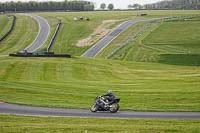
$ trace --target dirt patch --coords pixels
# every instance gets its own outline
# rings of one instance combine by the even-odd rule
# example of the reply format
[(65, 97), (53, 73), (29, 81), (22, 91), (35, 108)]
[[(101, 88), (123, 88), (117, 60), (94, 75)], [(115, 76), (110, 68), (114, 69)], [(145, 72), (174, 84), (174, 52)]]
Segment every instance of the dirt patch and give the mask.
[(111, 28), (112, 26), (118, 22), (122, 21), (124, 20), (104, 20), (101, 25), (99, 25), (89, 37), (79, 40), (77, 44), (76, 45), (77, 47), (81, 47), (90, 46), (92, 45), (100, 39), (102, 38), (110, 32), (113, 28)]
[(6, 102), (0, 101), (0, 104), (2, 104)]

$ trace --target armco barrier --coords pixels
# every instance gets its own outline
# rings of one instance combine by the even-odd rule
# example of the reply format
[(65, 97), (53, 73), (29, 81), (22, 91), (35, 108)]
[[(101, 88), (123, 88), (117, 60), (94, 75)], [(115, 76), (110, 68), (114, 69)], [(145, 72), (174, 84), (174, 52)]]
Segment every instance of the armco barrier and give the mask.
[(15, 54), (9, 54), (9, 56), (18, 57), (60, 57), (71, 58), (71, 55), (67, 54), (55, 54), (52, 52), (38, 53), (19, 53), (19, 52)]
[(0, 37), (0, 42), (4, 40), (13, 30), (16, 22), (16, 16), (12, 15), (9, 15), (13, 17), (13, 21), (11, 27), (7, 33), (1, 38)]
[(57, 35), (59, 30), (62, 23), (61, 24), (61, 20), (59, 20), (59, 22), (53, 36), (52, 37), (49, 44), (47, 48), (47, 52), (49, 52), (51, 49)]

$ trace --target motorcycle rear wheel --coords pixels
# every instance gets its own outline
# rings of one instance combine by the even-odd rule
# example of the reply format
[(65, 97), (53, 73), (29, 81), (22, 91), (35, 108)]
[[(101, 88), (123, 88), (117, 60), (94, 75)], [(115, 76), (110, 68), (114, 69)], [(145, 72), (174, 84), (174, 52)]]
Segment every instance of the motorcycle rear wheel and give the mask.
[(99, 107), (95, 104), (93, 105), (92, 106), (90, 110), (92, 112), (97, 112), (98, 108)]
[(119, 109), (119, 105), (116, 103), (115, 103), (111, 105), (110, 108), (110, 112), (112, 113), (116, 113)]

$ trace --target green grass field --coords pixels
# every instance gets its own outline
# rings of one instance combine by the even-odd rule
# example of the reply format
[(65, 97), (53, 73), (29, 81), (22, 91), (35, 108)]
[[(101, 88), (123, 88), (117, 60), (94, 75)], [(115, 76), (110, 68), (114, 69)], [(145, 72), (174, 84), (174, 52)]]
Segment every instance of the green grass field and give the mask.
[[(183, 111), (200, 112), (200, 92), (199, 88), (200, 84), (199, 49), (199, 18), (185, 21), (167, 22), (156, 24), (150, 28), (129, 45), (124, 48), (116, 54), (109, 60), (101, 59), (122, 43), (138, 30), (145, 23), (140, 23), (132, 27), (123, 33), (115, 40), (95, 59), (90, 59), (77, 57), (90, 47), (78, 47), (74, 45), (80, 40), (87, 37), (101, 24), (103, 20), (117, 20), (135, 18), (138, 13), (147, 13), (149, 18), (168, 16), (189, 15), (198, 15), (200, 11), (135, 11), (133, 12), (86, 12), (38, 13), (34, 13), (44, 17), (48, 20), (51, 27), (51, 34), (44, 46), (40, 50), (45, 50), (56, 26), (58, 19), (62, 20), (63, 24), (53, 47), (52, 51), (59, 53), (69, 53), (76, 57), (70, 59), (58, 58), (24, 58), (0, 57), (0, 101), (26, 105), (69, 108), (80, 108), (89, 109), (96, 96), (106, 93), (107, 90), (113, 90), (116, 95), (121, 98), (120, 104), (121, 110), (148, 111)], [(37, 117), (31, 117), (7, 115), (0, 115), (0, 132), (89, 132), (93, 133), (98, 132), (137, 133), (169, 133), (173, 132), (188, 133), (194, 133), (199, 132), (200, 120), (178, 120), (140, 119), (111, 119), (77, 118), (59, 118)], [(18, 51), (24, 48), (34, 40), (37, 34), (38, 26), (36, 22), (29, 17), (17, 15), (17, 22), (14, 30), (10, 36), (0, 44), (0, 55)], [(73, 22), (73, 16), (86, 16), (92, 20), (88, 22)], [(119, 23), (116, 23), (109, 28), (112, 28)]]
[(200, 39), (199, 32), (199, 27), (200, 21), (199, 17), (191, 19), (176, 21), (164, 22), (157, 26), (152, 28), (153, 29), (148, 30), (140, 37), (139, 37), (133, 42), (117, 53), (113, 58), (116, 59), (130, 60), (141, 61), (150, 61), (170, 64), (183, 65), (193, 65), (198, 66), (200, 65), (199, 54), (200, 49), (199, 48), (199, 37)]
[(8, 32), (11, 27), (13, 19), (12, 17), (9, 17), (5, 15), (0, 15), (0, 38), (1, 38)]
[(83, 108), (88, 109), (91, 105), (95, 97), (104, 93), (109, 89), (113, 90), (116, 95), (122, 99), (120, 104), (122, 110), (132, 110), (155, 111), (200, 111), (200, 100), (199, 95), (200, 77), (199, 73), (200, 69), (199, 67), (185, 67), (169, 65), (164, 65), (156, 63), (145, 63), (127, 62), (110, 60), (94, 59), (83, 59), (79, 58), (65, 59), (52, 58), (54, 59), (38, 58), (1, 58), (0, 67), (0, 100), (14, 103), (38, 106), (63, 107), (66, 108)]
[(0, 54), (3, 55), (15, 52), (22, 50), (30, 44), (31, 44), (37, 35), (38, 29), (39, 27), (36, 21), (34, 21), (31, 17), (19, 15), (16, 15), (17, 18), (16, 23), (16, 24), (13, 31), (5, 40), (0, 43)]
[(0, 115), (0, 129), (1, 133), (9, 133), (7, 132), (18, 133), (25, 132), (44, 133), (48, 132), (49, 133), (64, 133), (62, 132), (69, 133), (101, 133), (99, 132), (108, 133), (114, 132), (117, 133), (170, 133), (174, 132), (179, 133), (195, 133), (199, 132), (200, 128), (200, 121), (198, 120), (169, 120), (149, 119), (145, 119), (147, 120), (141, 119), (108, 119), (100, 118), (102, 119), (92, 118), (58, 118), (36, 117), (27, 117), (7, 115)]

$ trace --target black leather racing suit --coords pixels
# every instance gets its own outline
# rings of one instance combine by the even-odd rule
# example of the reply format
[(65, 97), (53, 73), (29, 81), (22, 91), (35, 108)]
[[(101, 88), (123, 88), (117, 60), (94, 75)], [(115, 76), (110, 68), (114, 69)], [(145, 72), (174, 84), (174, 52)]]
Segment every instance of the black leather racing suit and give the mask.
[(114, 94), (112, 93), (108, 93), (102, 96), (106, 97), (107, 101), (108, 99), (108, 104), (113, 102), (115, 99), (116, 98)]

